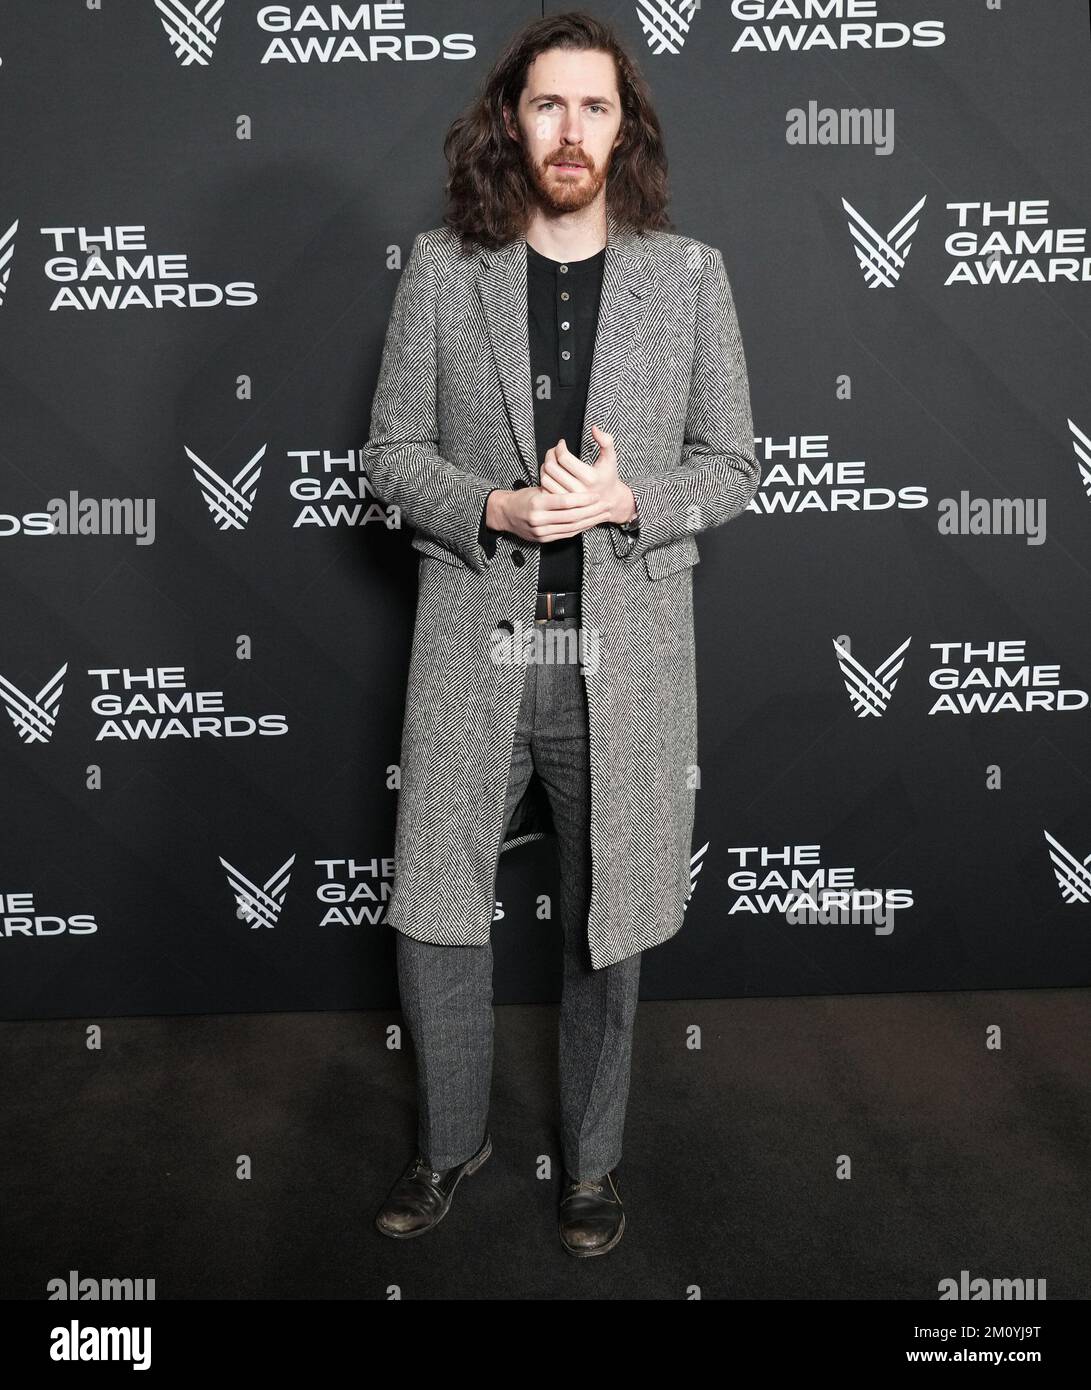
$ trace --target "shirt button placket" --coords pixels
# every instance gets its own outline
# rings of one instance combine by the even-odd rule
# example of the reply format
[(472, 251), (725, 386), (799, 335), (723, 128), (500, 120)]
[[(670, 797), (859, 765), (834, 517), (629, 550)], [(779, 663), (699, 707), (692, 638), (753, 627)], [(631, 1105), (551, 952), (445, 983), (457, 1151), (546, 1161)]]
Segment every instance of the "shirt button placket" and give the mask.
[[(561, 347), (560, 356), (563, 364), (570, 364), (572, 359), (571, 342), (571, 336), (560, 336)], [(562, 367), (559, 373), (559, 378), (562, 384), (571, 385), (573, 380), (570, 368)], [(561, 334), (570, 334), (571, 320), (566, 319), (560, 322)], [(565, 263), (558, 266), (558, 277), (568, 273), (568, 267)], [(570, 297), (568, 290), (560, 290), (560, 297), (562, 301), (567, 301)]]

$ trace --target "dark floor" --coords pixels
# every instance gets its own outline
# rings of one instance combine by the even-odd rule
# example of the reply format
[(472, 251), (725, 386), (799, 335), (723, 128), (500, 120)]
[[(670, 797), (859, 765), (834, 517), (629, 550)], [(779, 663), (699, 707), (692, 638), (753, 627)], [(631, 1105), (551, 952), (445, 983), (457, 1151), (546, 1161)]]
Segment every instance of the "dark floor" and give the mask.
[[(154, 1278), (156, 1299), (387, 1298), (392, 1284), (407, 1298), (683, 1298), (748, 1299), (934, 1299), (945, 1276), (1046, 1279), (1048, 1299), (1086, 1299), (1091, 1291), (1089, 1156), (1091, 1148), (1091, 991), (1046, 990), (642, 1003), (638, 1011), (624, 1160), (617, 1174), (628, 1226), (619, 1247), (601, 1258), (573, 1260), (557, 1238), (556, 1009), (542, 1006), (497, 1007), (491, 1159), (460, 1187), (444, 1223), (422, 1238), (396, 1243), (374, 1231), (373, 1214), (414, 1149), (415, 1110), (412, 1050), (388, 1051), (385, 1034), (397, 1013), (322, 1013), (105, 1020), (101, 1050), (87, 1050), (85, 1021), (5, 1023), (0, 1073), (5, 1111), (2, 1296), (39, 1299), (53, 1277)], [(1000, 1027), (1001, 1049), (985, 1046), (991, 1025)], [(843, 1155), (851, 1162), (851, 1180), (837, 1177)]]

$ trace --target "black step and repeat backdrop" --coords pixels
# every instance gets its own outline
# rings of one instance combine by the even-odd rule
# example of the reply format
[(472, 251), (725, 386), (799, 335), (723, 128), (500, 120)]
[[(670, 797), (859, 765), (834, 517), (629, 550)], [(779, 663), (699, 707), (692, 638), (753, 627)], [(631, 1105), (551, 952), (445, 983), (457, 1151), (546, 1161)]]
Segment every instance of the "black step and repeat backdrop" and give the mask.
[[(8, 1018), (392, 1006), (396, 1001), (389, 895), (399, 746), (418, 558), (371, 493), (359, 463), (389, 308), (413, 236), (442, 220), (443, 135), (513, 30), (542, 8), (519, 0), (405, 0), (404, 4), (8, 0), (0, 12), (0, 500), (3, 835), (0, 845), (0, 1007)], [(745, 339), (763, 484), (749, 512), (702, 539), (695, 584), (701, 759), (691, 894), (682, 933), (644, 958), (644, 998), (1087, 984), (1091, 954), (1091, 507), (1089, 45), (1087, 0), (634, 0), (587, 7), (614, 22), (649, 76), (669, 142), (675, 227), (723, 250)], [(494, 933), (497, 1002), (556, 998), (559, 963), (553, 850), (539, 843), (503, 856)]]

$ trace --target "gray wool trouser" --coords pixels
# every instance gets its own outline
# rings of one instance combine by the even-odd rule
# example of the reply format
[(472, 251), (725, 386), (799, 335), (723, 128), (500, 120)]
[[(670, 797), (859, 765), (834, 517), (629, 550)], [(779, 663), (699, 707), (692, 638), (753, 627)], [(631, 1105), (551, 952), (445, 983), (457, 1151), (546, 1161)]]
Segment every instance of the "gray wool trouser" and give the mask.
[[(515, 736), (501, 841), (534, 769), (549, 798), (558, 840), (564, 964), (559, 1026), (559, 1066), (562, 1154), (565, 1169), (577, 1179), (599, 1177), (619, 1164), (630, 1077), (632, 1033), (639, 990), (640, 953), (597, 971), (592, 968), (586, 934), (590, 894), (590, 764), (586, 689), (578, 660), (529, 662)], [(437, 1171), (464, 1162), (480, 1150), (487, 1128), (493, 1057), (492, 946), (441, 946), (417, 940), (397, 931), (398, 976), (402, 1011), (413, 1040), (417, 1067), (419, 1155)], [(535, 625), (555, 629), (578, 628), (578, 617)]]

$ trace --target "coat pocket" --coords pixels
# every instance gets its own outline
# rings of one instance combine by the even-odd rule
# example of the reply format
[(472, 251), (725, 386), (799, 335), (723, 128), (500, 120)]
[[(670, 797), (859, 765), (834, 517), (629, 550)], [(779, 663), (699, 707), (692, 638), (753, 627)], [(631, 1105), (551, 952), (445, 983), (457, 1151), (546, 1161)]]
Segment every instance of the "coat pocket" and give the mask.
[(444, 561), (465, 570), (470, 568), (460, 556), (438, 542), (416, 531), (411, 539), (411, 546), (419, 552)]
[(648, 574), (651, 579), (660, 579), (696, 564), (700, 559), (697, 543), (692, 535), (687, 535), (653, 548), (645, 552), (644, 559)]

